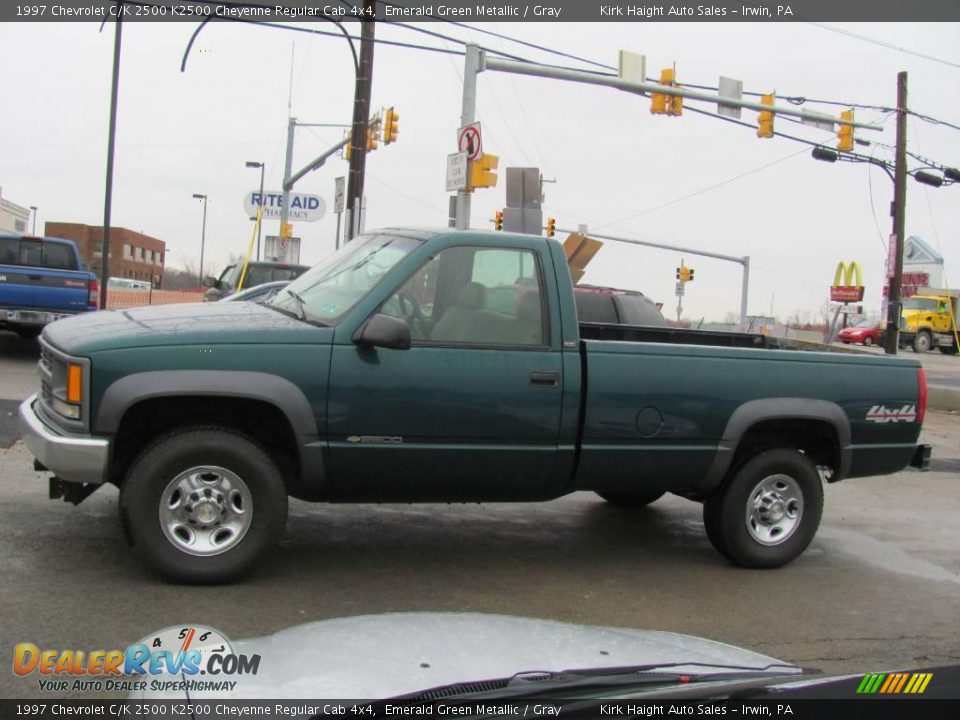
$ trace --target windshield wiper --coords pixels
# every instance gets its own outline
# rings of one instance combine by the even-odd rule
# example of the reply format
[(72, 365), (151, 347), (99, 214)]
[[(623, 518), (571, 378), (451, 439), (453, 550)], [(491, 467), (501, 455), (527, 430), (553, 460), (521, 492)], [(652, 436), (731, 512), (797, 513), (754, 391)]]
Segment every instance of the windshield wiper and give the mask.
[(302, 297), (297, 293), (288, 288), (284, 288), (284, 291), (292, 297), (297, 303), (297, 307), (302, 321), (307, 321), (307, 316), (305, 310), (305, 303)]
[[(523, 672), (498, 680), (459, 683), (426, 690), (407, 697), (412, 700), (494, 699), (506, 698), (543, 697), (553, 693), (574, 690), (601, 690), (619, 688), (651, 689), (702, 683), (719, 683), (799, 675), (809, 672), (796, 666), (780, 663), (761, 667), (695, 663), (668, 663), (621, 667), (595, 668), (559, 671)], [(687, 672), (679, 669), (699, 667), (711, 670), (707, 672)]]

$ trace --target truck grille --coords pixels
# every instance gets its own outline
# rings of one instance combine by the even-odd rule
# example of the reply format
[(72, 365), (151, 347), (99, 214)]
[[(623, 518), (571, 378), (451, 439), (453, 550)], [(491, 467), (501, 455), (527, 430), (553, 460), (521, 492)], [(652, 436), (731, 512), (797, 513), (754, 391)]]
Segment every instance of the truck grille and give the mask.
[(47, 373), (52, 373), (52, 368), (53, 358), (45, 346), (41, 344), (41, 349), (39, 363), (41, 369)]

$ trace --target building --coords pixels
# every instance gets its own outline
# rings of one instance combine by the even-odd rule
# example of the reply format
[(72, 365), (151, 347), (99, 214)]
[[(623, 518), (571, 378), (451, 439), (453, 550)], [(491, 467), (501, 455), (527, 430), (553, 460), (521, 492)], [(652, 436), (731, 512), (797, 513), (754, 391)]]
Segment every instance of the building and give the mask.
[[(149, 236), (123, 228), (110, 227), (109, 277), (127, 278), (148, 281), (156, 287), (162, 287), (165, 258), (165, 242)], [(90, 226), (76, 223), (46, 222), (45, 227), (45, 236), (68, 239), (75, 242), (84, 262), (99, 278), (101, 267), (101, 251), (103, 226)]]
[(23, 233), (29, 233), (30, 209), (18, 205), (2, 198), (2, 189), (0, 189), (0, 232)]

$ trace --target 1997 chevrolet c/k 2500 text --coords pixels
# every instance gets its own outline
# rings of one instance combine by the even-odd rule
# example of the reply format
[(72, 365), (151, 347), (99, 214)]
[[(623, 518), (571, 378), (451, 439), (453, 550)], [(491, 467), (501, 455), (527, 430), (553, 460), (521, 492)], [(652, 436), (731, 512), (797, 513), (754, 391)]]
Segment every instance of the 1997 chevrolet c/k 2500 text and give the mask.
[(104, 483), (119, 484), (121, 517), (135, 549), (147, 564), (172, 580), (219, 583), (242, 574), (279, 538), (285, 523), (288, 497), (335, 502), (442, 501), (538, 501), (590, 489), (616, 505), (643, 506), (670, 491), (703, 503), (706, 532), (716, 549), (740, 566), (777, 567), (800, 555), (818, 530), (824, 481), (888, 473), (929, 461), (929, 447), (916, 445), (926, 405), (925, 374), (916, 359), (784, 349), (768, 337), (578, 323), (569, 270), (560, 244), (544, 238), (498, 233), (389, 229), (359, 237), (312, 269), (267, 303), (208, 303), (101, 312), (53, 323), (42, 333), (41, 392), (20, 406), (25, 443), (51, 477), (51, 494), (77, 502)]

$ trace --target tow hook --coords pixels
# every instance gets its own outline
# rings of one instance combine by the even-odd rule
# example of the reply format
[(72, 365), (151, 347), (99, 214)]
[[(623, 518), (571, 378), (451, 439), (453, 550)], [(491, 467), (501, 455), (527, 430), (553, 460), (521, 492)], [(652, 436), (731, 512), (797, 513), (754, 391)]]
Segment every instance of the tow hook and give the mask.
[(62, 498), (66, 502), (71, 502), (74, 506), (78, 505), (82, 502), (100, 487), (100, 484), (89, 483), (85, 484), (66, 482), (57, 477), (53, 476), (49, 478), (49, 499), (57, 499)]

